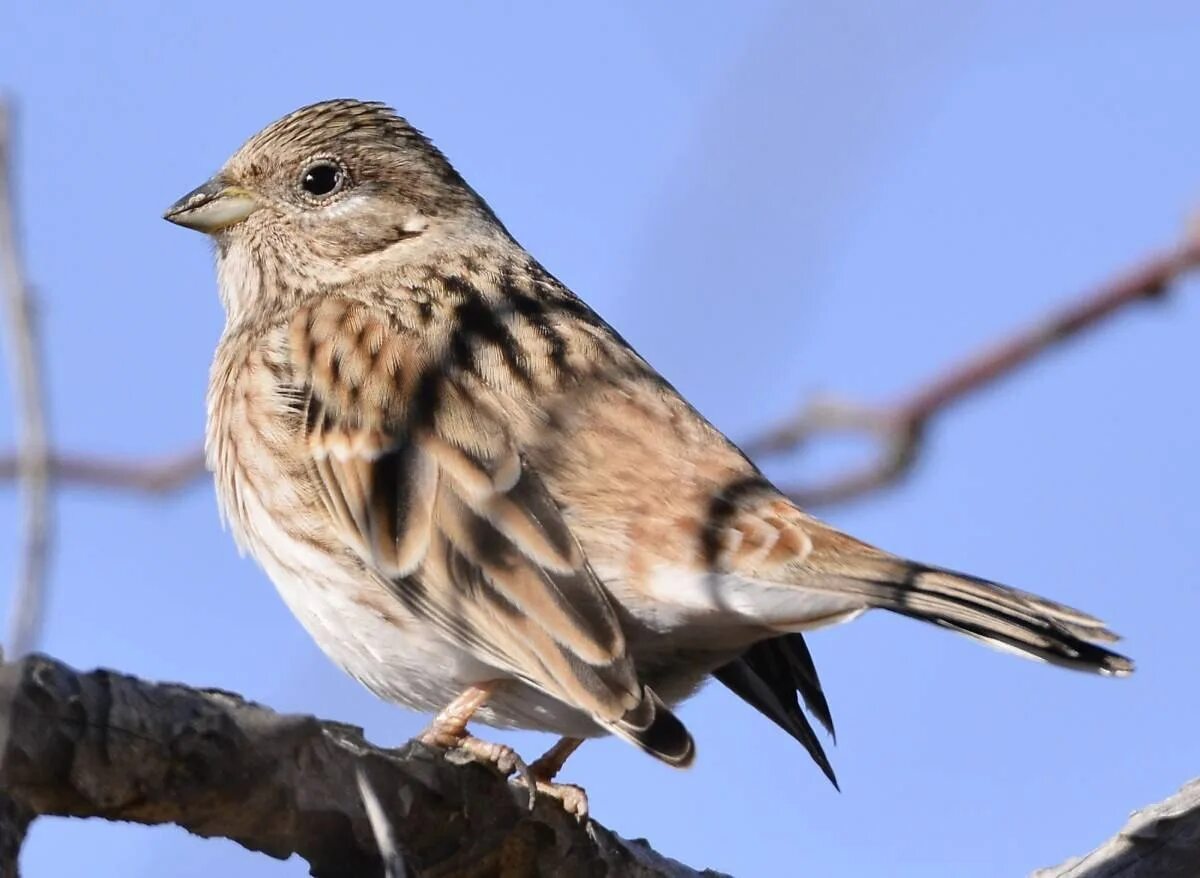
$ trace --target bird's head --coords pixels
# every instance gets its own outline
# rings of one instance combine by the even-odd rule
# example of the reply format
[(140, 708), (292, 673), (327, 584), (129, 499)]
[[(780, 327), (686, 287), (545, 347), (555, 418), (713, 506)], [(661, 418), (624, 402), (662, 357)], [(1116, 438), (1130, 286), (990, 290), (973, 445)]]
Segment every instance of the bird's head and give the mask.
[(165, 213), (166, 220), (213, 236), (220, 261), (236, 261), (240, 285), (253, 285), (253, 273), (292, 290), (341, 283), (375, 269), (429, 255), (428, 238), (450, 245), (502, 230), (491, 211), (432, 143), (395, 112), (381, 104), (342, 99), (305, 106), (274, 123), (249, 139), (213, 177), (178, 200)]

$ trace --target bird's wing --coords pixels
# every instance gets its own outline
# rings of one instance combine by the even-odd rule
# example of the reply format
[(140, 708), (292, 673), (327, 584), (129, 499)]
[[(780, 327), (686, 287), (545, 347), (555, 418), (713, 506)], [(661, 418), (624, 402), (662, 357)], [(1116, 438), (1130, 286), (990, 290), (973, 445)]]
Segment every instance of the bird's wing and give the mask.
[[(327, 298), (298, 312), (291, 325), (288, 344), (296, 406), (302, 412), (310, 478), (335, 530), (346, 545), (383, 578), (411, 612), (484, 661), (580, 709), (668, 761), (674, 757), (655, 748), (691, 752), (691, 739), (651, 692), (638, 684), (612, 600), (592, 571), (555, 502), (498, 417), (457, 384), (447, 360), (381, 310), (356, 302)], [(672, 722), (683, 736), (656, 744), (648, 739), (657, 721), (660, 739)]]

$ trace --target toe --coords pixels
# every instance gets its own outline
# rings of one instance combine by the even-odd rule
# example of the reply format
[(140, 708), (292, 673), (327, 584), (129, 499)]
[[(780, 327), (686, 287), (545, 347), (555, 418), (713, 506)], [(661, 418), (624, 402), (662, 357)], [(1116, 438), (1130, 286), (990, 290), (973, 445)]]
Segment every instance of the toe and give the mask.
[(581, 822), (587, 819), (589, 811), (589, 805), (586, 791), (577, 785), (542, 782), (537, 782), (537, 789), (538, 793), (557, 800), (565, 811)]

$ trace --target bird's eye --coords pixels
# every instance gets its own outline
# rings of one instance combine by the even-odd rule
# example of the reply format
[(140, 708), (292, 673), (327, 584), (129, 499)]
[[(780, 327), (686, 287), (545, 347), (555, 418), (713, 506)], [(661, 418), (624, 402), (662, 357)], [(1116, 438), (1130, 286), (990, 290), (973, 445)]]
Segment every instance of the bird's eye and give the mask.
[(317, 198), (324, 198), (334, 194), (342, 188), (346, 179), (346, 174), (340, 166), (329, 160), (319, 160), (308, 166), (302, 174), (300, 180), (300, 186), (308, 195)]

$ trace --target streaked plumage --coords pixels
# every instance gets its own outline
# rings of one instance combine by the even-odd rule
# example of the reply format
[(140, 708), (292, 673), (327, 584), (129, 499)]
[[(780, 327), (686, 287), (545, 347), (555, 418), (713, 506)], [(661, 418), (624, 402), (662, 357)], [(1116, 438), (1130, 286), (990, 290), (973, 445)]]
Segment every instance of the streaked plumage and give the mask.
[(832, 733), (831, 715), (801, 632), (848, 620), (875, 606), (941, 625), (1047, 662), (1120, 676), (1133, 670), (1130, 661), (1096, 644), (1117, 639), (1097, 620), (1079, 611), (978, 579), (902, 560), (842, 534), (799, 510), (604, 322), (530, 257), (428, 141), (383, 105), (342, 100), (302, 108), (249, 140), (211, 182), (178, 202), (167, 218), (211, 233), (217, 242), (219, 285), (229, 320), (215, 360), (209, 395), (208, 452), (225, 515), (240, 545), (259, 560), (297, 616), (331, 658), (383, 698), (424, 711), (439, 711), (466, 689), (500, 680), (476, 716), (493, 725), (541, 729), (576, 738), (614, 732), (671, 764), (687, 765), (695, 752), (689, 734), (669, 710), (713, 675), (802, 743), (832, 781), (832, 770), (800, 704)]

